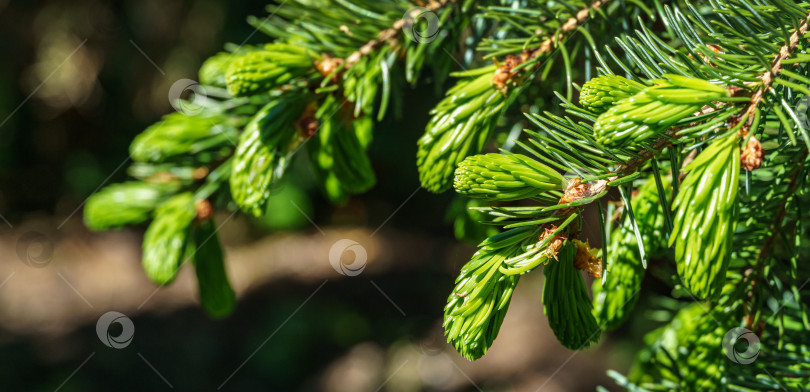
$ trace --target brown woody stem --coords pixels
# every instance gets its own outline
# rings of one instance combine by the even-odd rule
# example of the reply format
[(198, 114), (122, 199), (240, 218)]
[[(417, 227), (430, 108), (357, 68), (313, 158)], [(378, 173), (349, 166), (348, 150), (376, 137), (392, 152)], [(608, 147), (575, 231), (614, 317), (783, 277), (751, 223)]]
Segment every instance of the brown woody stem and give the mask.
[(754, 113), (759, 104), (762, 100), (766, 91), (770, 88), (775, 78), (781, 70), (783, 61), (790, 57), (791, 54), (798, 44), (801, 37), (807, 33), (810, 20), (810, 15), (809, 13), (797, 30), (790, 36), (786, 45), (782, 46), (779, 53), (772, 62), (770, 69), (763, 74), (760, 78), (761, 83), (759, 88), (753, 94), (750, 102), (743, 113), (743, 115), (748, 115), (747, 123), (741, 129), (740, 133), (743, 138), (747, 137), (751, 125), (754, 119)]
[[(364, 56), (369, 54), (391, 40), (395, 39), (395, 38), (401, 30), (407, 19), (403, 18), (396, 21), (392, 26), (393, 27), (381, 31), (376, 38), (369, 41), (356, 51), (346, 58), (346, 69), (350, 68), (360, 60)], [(437, 1), (430, 1), (425, 8), (430, 11), (435, 11), (445, 6), (450, 3), (453, 3), (458, 0), (439, 0)]]
[(554, 36), (543, 41), (531, 54), (532, 58), (539, 56), (541, 54), (551, 51), (555, 44), (572, 32), (579, 26), (587, 22), (590, 16), (590, 12), (598, 9), (610, 0), (596, 0), (591, 3), (591, 5), (578, 11), (575, 17), (569, 18), (560, 28), (560, 32)]

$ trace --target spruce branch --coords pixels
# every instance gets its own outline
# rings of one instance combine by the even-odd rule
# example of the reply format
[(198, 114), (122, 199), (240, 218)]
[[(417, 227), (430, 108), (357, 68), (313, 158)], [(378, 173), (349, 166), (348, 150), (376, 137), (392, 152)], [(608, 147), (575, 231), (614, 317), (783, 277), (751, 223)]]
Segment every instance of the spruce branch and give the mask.
[[(791, 35), (788, 41), (780, 48), (769, 69), (760, 76), (757, 90), (751, 95), (750, 102), (735, 119), (746, 119), (745, 123), (740, 129), (740, 136), (744, 139), (748, 137), (750, 128), (755, 118), (754, 113), (764, 98), (764, 93), (768, 90), (776, 77), (782, 69), (782, 62), (790, 57), (801, 39), (807, 32), (810, 25), (810, 14), (809, 13), (797, 29)], [(687, 127), (672, 127), (656, 140), (653, 146), (641, 152), (641, 157), (635, 158), (615, 171), (618, 173), (631, 173), (665, 148), (670, 147), (680, 136), (679, 131)], [(724, 104), (717, 103), (713, 106), (706, 106), (699, 112), (695, 113), (695, 116), (712, 113)], [(740, 90), (732, 86), (728, 89), (731, 95), (736, 95)], [(735, 123), (729, 121), (729, 127), (734, 127)]]
[[(575, 11), (571, 17), (563, 19), (556, 14), (549, 22), (561, 24), (541, 42), (521, 49), (519, 55), (507, 55), (502, 62), (493, 57), (494, 65), (458, 73), (454, 76), (464, 78), (448, 91), (445, 98), (430, 112), (433, 116), (427, 126), (425, 132), (418, 142), (417, 162), (422, 186), (433, 192), (444, 192), (452, 186), (452, 174), (458, 164), (467, 156), (481, 153), (498, 125), (497, 121), (532, 83), (537, 77), (539, 68), (553, 57), (555, 48), (561, 48), (574, 33), (592, 19), (592, 14), (601, 10), (610, 0), (596, 0)], [(565, 7), (558, 15), (567, 15), (571, 8)], [(541, 31), (533, 34), (545, 34)]]
[[(367, 151), (373, 135), (374, 117), (381, 120), (396, 103), (401, 86), (416, 83), (422, 67), (434, 67), (433, 80), (442, 80), (454, 60), (443, 53), (464, 45), (461, 36), (476, 13), (472, 0), (436, 0), (412, 12), (436, 12), (444, 30), (431, 41), (399, 40), (410, 20), (419, 20), (420, 14), (401, 15), (415, 6), (409, 1), (378, 2), (374, 1), (291, 0), (285, 4), (268, 6), (270, 17), (249, 19), (249, 23), (272, 38), (270, 42), (253, 45), (225, 45), (225, 50), (206, 60), (198, 72), (202, 86), (192, 85), (194, 98), (171, 101), (176, 111), (135, 138), (130, 149), (134, 162), (129, 171), (138, 181), (111, 187), (91, 197), (84, 216), (88, 226), (99, 230), (149, 222), (144, 247), (144, 266), (148, 275), (161, 284), (170, 282), (183, 261), (175, 257), (191, 246), (199, 222), (189, 222), (192, 210), (197, 220), (210, 218), (215, 210), (237, 208), (257, 217), (267, 216), (270, 197), (299, 150), (306, 145), (318, 185), (333, 203), (344, 203), (349, 195), (364, 192), (375, 184), (375, 175)], [(199, 260), (198, 280), (204, 307), (217, 317), (231, 310), (227, 279), (220, 274), (219, 243), (206, 244), (208, 258)], [(180, 195), (193, 199), (179, 208), (162, 208)]]
[(597, 11), (611, 0), (594, 0), (589, 6), (581, 9), (576, 13), (574, 17), (568, 19), (559, 29), (560, 32), (552, 37), (547, 39), (539, 44), (535, 49), (531, 51), (531, 58), (537, 57), (544, 53), (547, 53), (554, 49), (555, 46), (567, 36), (573, 32), (579, 27), (583, 25), (590, 20), (591, 13)]
[(806, 34), (810, 25), (810, 12), (801, 23), (799, 27), (791, 34), (787, 42), (780, 48), (778, 53), (773, 60), (769, 69), (760, 76), (759, 88), (752, 94), (750, 102), (743, 112), (742, 117), (747, 117), (747, 120), (739, 132), (743, 138), (747, 137), (751, 126), (754, 120), (754, 112), (759, 106), (764, 97), (764, 93), (769, 89), (783, 67), (783, 61), (789, 58), (794, 52), (802, 37)]
[(756, 290), (763, 274), (763, 270), (771, 255), (771, 251), (781, 233), (780, 229), (787, 214), (787, 206), (793, 198), (800, 184), (799, 175), (804, 172), (806, 161), (807, 153), (806, 151), (798, 157), (797, 162), (800, 162), (790, 177), (784, 196), (779, 204), (775, 217), (768, 227), (770, 233), (760, 248), (754, 265), (749, 269), (746, 278), (745, 285), (749, 287), (748, 293), (745, 298), (744, 305), (746, 312), (745, 324), (747, 328), (754, 331), (758, 331), (757, 335), (761, 335), (761, 329), (757, 328), (759, 316), (758, 307), (761, 301), (753, 301), (751, 307), (746, 306), (751, 299), (756, 295)]
[[(144, 268), (159, 284), (170, 282), (190, 250), (204, 252), (193, 257), (204, 308), (215, 317), (227, 314), (235, 303), (210, 219), (215, 208), (240, 208), (259, 217), (269, 212), (271, 191), (303, 144), (324, 194), (336, 204), (375, 185), (374, 169), (366, 151), (371, 142), (375, 118), (382, 119), (400, 96), (400, 87), (415, 83), (422, 67), (433, 67), (438, 86), (457, 60), (444, 54), (464, 48), (467, 63), (478, 59), (495, 64), (453, 74), (460, 79), (431, 113), (432, 118), (418, 144), (417, 162), (421, 184), (434, 192), (454, 187), (473, 201), (460, 200), (458, 211), (472, 207), (455, 225), (462, 236), (487, 237), (462, 270), (448, 299), (443, 324), (447, 338), (465, 358), (478, 359), (493, 345), (520, 276), (544, 266), (543, 302), (555, 335), (566, 346), (576, 350), (596, 340), (601, 329), (617, 328), (630, 314), (651, 256), (650, 272), (674, 287), (666, 310), (671, 322), (644, 339), (651, 344), (628, 379), (649, 390), (708, 389), (721, 382), (742, 391), (810, 385), (807, 292), (795, 283), (810, 276), (807, 263), (806, 161), (810, 138), (793, 108), (810, 93), (808, 42), (810, 2), (731, 0), (646, 6), (644, 2), (512, 0), (485, 1), (431, 0), (415, 13), (400, 17), (413, 1), (292, 0), (256, 26), (275, 42), (236, 48), (232, 45), (205, 62), (198, 77), (211, 93), (196, 114), (171, 114), (133, 141), (131, 175), (137, 180), (104, 189), (87, 202), (86, 224), (95, 230), (151, 222), (144, 243)], [(751, 328), (771, 347), (749, 373), (727, 361), (720, 347), (725, 332), (742, 324)], [(402, 39), (407, 22), (425, 11), (438, 13), (444, 29), (431, 44)], [(601, 254), (582, 239), (585, 207), (598, 203)], [(623, 200), (602, 211), (604, 196), (616, 189)], [(506, 140), (502, 154), (479, 154), (492, 146), (490, 139)], [(581, 270), (598, 277), (590, 301)], [(713, 301), (686, 304), (677, 296), (690, 292)], [(781, 312), (768, 305), (789, 295), (796, 300)], [(586, 79), (575, 105), (573, 80)], [(675, 248), (675, 263), (666, 263), (668, 244)], [(514, 134), (495, 134), (500, 126), (512, 126)], [(559, 112), (551, 108), (552, 92), (561, 103)], [(535, 126), (516, 138), (528, 122)]]
[[(749, 137), (748, 133), (751, 125), (754, 121), (754, 112), (762, 100), (764, 91), (768, 89), (776, 76), (781, 69), (782, 61), (790, 57), (792, 50), (796, 48), (800, 37), (806, 34), (810, 20), (810, 15), (808, 15), (786, 43), (779, 51), (772, 63), (771, 68), (761, 75), (759, 88), (754, 92), (749, 103), (740, 115), (733, 117), (729, 122), (729, 128), (739, 128), (738, 134), (743, 138)], [(606, 180), (600, 180), (593, 184), (595, 189), (589, 190), (588, 194), (597, 194), (609, 188), (609, 183), (618, 181), (624, 175), (634, 172), (649, 160), (665, 148), (670, 146), (680, 136), (678, 132), (687, 127), (678, 127), (667, 130), (664, 135), (660, 136), (653, 147), (644, 149), (640, 156), (621, 166)], [(758, 142), (754, 137), (750, 136), (754, 143), (754, 148), (760, 157), (755, 157), (756, 164), (746, 167), (749, 171), (759, 166), (762, 152)], [(700, 292), (702, 297), (711, 297), (717, 295), (722, 287), (722, 280), (713, 280), (719, 284), (713, 290)], [(694, 115), (700, 115), (714, 112), (722, 103), (711, 106), (707, 105)], [(566, 193), (561, 202), (583, 197), (576, 194), (572, 196)], [(732, 86), (729, 90), (731, 94), (738, 92), (737, 88)], [(694, 270), (688, 269), (680, 272), (689, 272)], [(747, 147), (743, 152), (749, 151), (751, 147)], [(745, 121), (745, 124), (738, 124), (739, 121)], [(773, 241), (773, 235), (768, 240)], [(724, 267), (720, 271), (725, 271)], [(701, 285), (700, 287), (709, 288)], [(717, 248), (716, 244), (713, 248)]]
[[(642, 26), (637, 38), (623, 37), (616, 39), (628, 60), (622, 62), (607, 45), (604, 49), (632, 80), (613, 75), (603, 57), (598, 57), (605, 75), (587, 82), (581, 91), (579, 107), (557, 94), (570, 118), (547, 113), (527, 116), (541, 131), (526, 131), (530, 140), (515, 142), (546, 166), (576, 174), (563, 192), (548, 189), (530, 197), (541, 205), (515, 207), (495, 206), (477, 209), (490, 217), (487, 223), (501, 225), (505, 228), (535, 227), (538, 233), (550, 231), (572, 242), (581, 230), (578, 225), (567, 225), (580, 216), (584, 207), (604, 197), (610, 189), (618, 188), (623, 198), (629, 228), (628, 238), (635, 239), (639, 253), (628, 257), (638, 257), (644, 269), (646, 242), (640, 222), (653, 216), (649, 210), (634, 208), (629, 192), (642, 181), (644, 172), (652, 168), (654, 176), (646, 181), (662, 205), (661, 224), (670, 246), (675, 247), (676, 264), (683, 288), (703, 299), (718, 300), (708, 305), (739, 306), (733, 299), (742, 288), (739, 263), (748, 263), (738, 251), (749, 252), (734, 242), (739, 210), (747, 201), (738, 195), (741, 166), (750, 172), (762, 164), (763, 147), (749, 129), (768, 142), (777, 140), (770, 125), (778, 118), (794, 146), (797, 142), (784, 116), (765, 93), (773, 94), (796, 122), (800, 121), (785, 101), (810, 90), (796, 83), (776, 78), (781, 75), (806, 83), (803, 68), (794, 73), (783, 69), (782, 64), (809, 62), (810, 56), (797, 56), (795, 61), (786, 62), (802, 45), (809, 20), (806, 5), (793, 7), (779, 1), (753, 6), (743, 1), (731, 0), (712, 3), (716, 19), (709, 22), (691, 5), (692, 21), (667, 6), (659, 10), (671, 39), (684, 45), (678, 50)], [(697, 344), (698, 354), (670, 361), (673, 365), (694, 367), (711, 362), (719, 367), (684, 385), (707, 385), (706, 381), (726, 371), (716, 355), (706, 356), (722, 339), (722, 328), (710, 328)], [(542, 245), (535, 235), (519, 240), (521, 245), (503, 264), (502, 273), (526, 274), (544, 262), (537, 256)], [(521, 59), (496, 70), (495, 86), (519, 75), (515, 70), (530, 69), (533, 57), (524, 53)], [(668, 148), (670, 152), (669, 166), (674, 180), (672, 198), (667, 194), (658, 164), (658, 156)], [(520, 197), (505, 185), (501, 191), (492, 180), (489, 199)], [(458, 173), (462, 192), (472, 188), (467, 168)], [(780, 148), (771, 150), (776, 157), (795, 149), (780, 141)], [(629, 263), (618, 278), (630, 282), (626, 274), (640, 274)], [(749, 238), (759, 238), (761, 227), (749, 228)], [(481, 167), (494, 160), (481, 155), (475, 157)], [(522, 173), (527, 167), (509, 169), (510, 173)], [(764, 229), (770, 234), (781, 229), (773, 226)], [(603, 238), (607, 238), (605, 224), (600, 222)], [(678, 184), (683, 170), (687, 172), (683, 184)], [(514, 182), (519, 189), (529, 191), (523, 183)], [(773, 13), (784, 8), (787, 17)], [(733, 326), (734, 317), (724, 320)], [(709, 43), (709, 38), (724, 45)]]
[[(391, 28), (380, 31), (375, 39), (370, 40), (350, 55), (345, 60), (346, 68), (350, 68), (356, 64), (362, 57), (367, 55), (387, 43), (391, 44), (391, 40), (395, 39), (402, 32), (403, 27), (407, 21), (405, 17), (394, 22)], [(457, 1), (458, 0), (432, 0), (424, 8), (431, 12), (436, 11), (444, 7)], [(411, 18), (416, 19), (423, 10), (417, 9), (411, 10)]]

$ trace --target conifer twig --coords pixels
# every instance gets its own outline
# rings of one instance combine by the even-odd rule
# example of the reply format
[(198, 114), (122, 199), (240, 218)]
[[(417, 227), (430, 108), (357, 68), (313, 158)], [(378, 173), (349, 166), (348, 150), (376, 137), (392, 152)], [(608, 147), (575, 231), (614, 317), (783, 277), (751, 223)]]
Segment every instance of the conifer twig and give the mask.
[[(751, 100), (740, 118), (742, 118), (745, 114), (749, 114), (746, 125), (750, 127), (754, 117), (752, 114), (763, 98), (765, 92), (771, 85), (775, 77), (781, 69), (782, 62), (789, 57), (791, 53), (796, 47), (801, 36), (807, 33), (810, 23), (810, 13), (804, 21), (803, 21), (799, 28), (792, 34), (787, 44), (781, 47), (779, 53), (772, 63), (771, 69), (767, 71), (760, 77), (761, 85), (756, 92), (752, 95)], [(679, 137), (678, 132), (683, 128), (678, 127), (669, 129), (665, 132), (664, 136), (659, 137), (651, 148), (645, 149), (639, 153), (640, 157), (632, 159), (614, 171), (616, 175), (611, 177), (610, 180), (618, 179), (623, 174), (632, 173), (663, 149), (672, 145), (672, 140)], [(697, 115), (707, 114), (716, 111), (723, 103), (719, 103), (714, 107), (704, 107)], [(742, 137), (747, 137), (748, 129), (744, 133), (740, 132)]]
[[(760, 86), (751, 97), (750, 102), (736, 119), (747, 118), (746, 122), (738, 133), (742, 139), (747, 137), (754, 118), (754, 112), (764, 97), (764, 93), (768, 90), (781, 69), (783, 61), (789, 57), (798, 44), (800, 38), (806, 34), (810, 25), (810, 13), (799, 27), (790, 37), (786, 45), (781, 47), (779, 53), (774, 59), (769, 70), (762, 74)], [(664, 149), (672, 145), (672, 140), (679, 137), (678, 133), (682, 127), (668, 129), (663, 136), (659, 137), (651, 148), (642, 150), (639, 157), (632, 159), (615, 170), (614, 175), (605, 180), (599, 180), (584, 191), (570, 188), (571, 191), (577, 191), (578, 195), (570, 195), (568, 189), (562, 199), (580, 198), (601, 193), (609, 188), (608, 183), (619, 178), (624, 174), (633, 173), (646, 162)], [(753, 269), (753, 275), (750, 280), (751, 287), (746, 302), (754, 296), (753, 289), (761, 275), (765, 260), (767, 260), (778, 233), (775, 229), (780, 226), (786, 214), (786, 206), (798, 184), (797, 177), (804, 167), (804, 163), (794, 172), (790, 180), (784, 201), (780, 206), (775, 218), (770, 228), (775, 232), (767, 238), (761, 249)], [(756, 309), (754, 304), (751, 310), (747, 314), (745, 321), (748, 329), (754, 330)], [(714, 107), (704, 107), (697, 115), (710, 113), (720, 108), (723, 103), (719, 103)]]
[[(676, 127), (668, 130), (649, 148), (645, 149), (639, 153), (639, 157), (634, 158), (614, 170), (614, 175), (605, 180), (600, 180), (590, 185), (585, 189), (578, 189), (581, 187), (573, 187), (560, 199), (570, 201), (599, 194), (609, 188), (608, 182), (617, 180), (625, 174), (632, 173), (664, 149), (672, 145), (672, 141), (680, 136), (678, 132), (684, 127)], [(747, 114), (747, 123), (740, 132), (740, 136), (744, 138), (748, 136), (748, 129), (753, 121), (753, 114), (759, 104), (762, 100), (765, 92), (771, 85), (781, 69), (783, 61), (789, 57), (798, 44), (800, 38), (806, 34), (810, 25), (810, 15), (809, 13), (800, 26), (790, 37), (787, 43), (781, 47), (779, 53), (772, 62), (771, 68), (760, 77), (761, 85), (752, 96), (749, 104), (738, 118), (743, 118)], [(724, 104), (718, 102), (714, 107), (707, 106), (695, 115), (707, 114), (715, 111)], [(602, 5), (606, 0), (601, 1), (597, 0), (592, 4), (591, 9)], [(580, 206), (572, 209), (565, 209), (566, 212), (584, 207)], [(578, 13), (578, 21), (580, 16), (584, 15), (583, 10)], [(565, 26), (572, 24), (573, 17)]]
[(591, 5), (580, 10), (576, 13), (576, 17), (569, 18), (560, 28), (560, 33), (540, 43), (536, 49), (532, 52), (530, 57), (533, 58), (538, 56), (543, 53), (549, 52), (553, 48), (555, 43), (565, 37), (565, 35), (571, 32), (589, 20), (591, 10), (595, 11), (607, 3), (610, 0), (596, 0), (591, 3)]
[[(394, 39), (405, 23), (407, 19), (403, 18), (396, 21), (392, 26), (393, 27), (381, 31), (376, 38), (371, 40), (366, 43), (359, 49), (354, 52), (346, 58), (346, 69), (350, 68), (360, 60), (363, 56), (367, 55), (388, 41)], [(425, 8), (431, 12), (439, 9), (450, 3), (453, 3), (458, 0), (440, 0), (436, 1), (431, 1)], [(411, 12), (419, 12), (420, 10), (416, 9)]]
[(753, 122), (754, 118), (753, 114), (764, 96), (764, 94), (771, 86), (775, 78), (781, 70), (783, 61), (790, 57), (791, 53), (799, 43), (799, 39), (807, 33), (810, 22), (810, 15), (809, 13), (797, 30), (790, 36), (788, 41), (785, 45), (781, 47), (778, 55), (774, 59), (769, 70), (764, 73), (760, 78), (762, 84), (752, 96), (750, 101), (742, 116), (748, 115), (746, 123), (741, 129), (740, 133), (743, 138), (747, 137), (749, 129)]

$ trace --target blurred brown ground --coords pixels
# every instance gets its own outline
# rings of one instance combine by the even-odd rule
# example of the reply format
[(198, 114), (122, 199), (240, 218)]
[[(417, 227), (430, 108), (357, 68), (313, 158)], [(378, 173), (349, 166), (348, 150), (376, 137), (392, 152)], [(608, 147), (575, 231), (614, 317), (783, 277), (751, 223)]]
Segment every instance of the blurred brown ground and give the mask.
[[(402, 309), (404, 321), (413, 313), (428, 314), (434, 319), (421, 335), (397, 340), (388, 345), (373, 341), (363, 341), (352, 345), (319, 368), (309, 369), (309, 383), (324, 391), (374, 391), (384, 383), (384, 390), (397, 391), (439, 390), (446, 391), (476, 390), (481, 385), (491, 386), (487, 390), (512, 391), (566, 391), (593, 390), (595, 386), (609, 384), (604, 371), (611, 366), (611, 341), (602, 341), (598, 347), (576, 353), (561, 347), (549, 329), (541, 305), (542, 274), (536, 272), (521, 280), (498, 339), (485, 357), (475, 363), (463, 359), (444, 341), (441, 328), (441, 309), (412, 309), (416, 304), (385, 291), (384, 285), (376, 281), (421, 269), (437, 255), (443, 255), (441, 262), (447, 274), (466, 261), (473, 249), (447, 241), (438, 241), (423, 234), (384, 229), (372, 238), (370, 230), (362, 228), (324, 228), (324, 235), (316, 230), (300, 233), (274, 234), (249, 244), (237, 244), (246, 223), (236, 217), (221, 227), (227, 249), (228, 271), (240, 301), (261, 300), (268, 294), (266, 289), (281, 283), (299, 285), (305, 291), (336, 284), (361, 286), (366, 296), (375, 297), (376, 306), (388, 307), (386, 318)], [(73, 219), (57, 231), (46, 231), (56, 223), (41, 221), (5, 231), (0, 237), (0, 280), (5, 282), (0, 289), (0, 328), (5, 341), (23, 339), (51, 346), (67, 346), (78, 330), (93, 326), (100, 315), (110, 310), (121, 312), (134, 320), (137, 340), (140, 330), (139, 317), (182, 318), (184, 309), (199, 312), (193, 270), (184, 267), (177, 280), (167, 287), (160, 288), (146, 279), (140, 266), (140, 234), (132, 231), (95, 234), (86, 232), (80, 221)], [(367, 267), (359, 277), (346, 277), (337, 273), (328, 262), (329, 247), (340, 238), (354, 239), (366, 248), (369, 257)], [(17, 255), (18, 233), (38, 230), (53, 242), (53, 259), (40, 269), (26, 265)], [(79, 361), (86, 350), (76, 347), (60, 353), (43, 353), (43, 360), (67, 363)], [(324, 289), (310, 298), (316, 304), (326, 294)], [(109, 349), (95, 341), (93, 350)], [(263, 350), (274, 350), (271, 338)], [(41, 249), (35, 247), (28, 250), (35, 257)], [(240, 306), (233, 317), (238, 318), (245, 309)], [(270, 333), (278, 325), (269, 325), (266, 333)]]

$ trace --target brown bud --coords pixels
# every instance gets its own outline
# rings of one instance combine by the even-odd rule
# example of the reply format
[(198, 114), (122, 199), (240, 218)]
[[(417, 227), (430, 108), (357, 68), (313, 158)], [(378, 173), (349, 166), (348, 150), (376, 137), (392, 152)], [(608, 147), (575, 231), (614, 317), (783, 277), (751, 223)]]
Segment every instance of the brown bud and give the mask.
[(577, 251), (574, 264), (577, 269), (587, 271), (592, 276), (598, 278), (602, 277), (602, 259), (595, 257), (596, 250), (591, 249), (587, 240), (584, 242), (577, 240), (573, 240), (574, 244), (576, 245)]
[(511, 70), (519, 65), (523, 62), (523, 60), (521, 56), (509, 55), (507, 55), (504, 61), (504, 66), (507, 70), (511, 72)]
[(317, 131), (320, 125), (320, 124), (316, 117), (315, 118), (316, 107), (314, 103), (310, 103), (305, 109), (304, 111), (297, 121), (296, 125), (300, 135), (308, 139), (312, 137)]
[(753, 136), (751, 136), (745, 148), (742, 149), (741, 154), (741, 166), (747, 170), (752, 171), (760, 167), (762, 162), (764, 153), (760, 142)]
[(202, 167), (195, 168), (192, 173), (192, 178), (195, 180), (199, 180), (203, 179), (207, 177), (209, 173), (209, 169), (204, 166), (200, 166)]
[(558, 203), (559, 204), (565, 204), (581, 199), (589, 194), (589, 185), (585, 183), (582, 183), (581, 179), (575, 178), (569, 181), (565, 191), (565, 193)]
[(507, 94), (507, 85), (511, 76), (509, 72), (510, 71), (506, 71), (502, 68), (498, 68), (495, 72), (491, 81), (491, 84), (494, 86), (505, 95)]
[(208, 219), (212, 217), (214, 212), (214, 209), (211, 203), (207, 199), (203, 199), (195, 202), (195, 208), (197, 212), (197, 220), (204, 220)]
[[(322, 59), (315, 62), (316, 69), (325, 77), (330, 75), (343, 64), (344, 60), (338, 57), (334, 57), (327, 54), (323, 54)], [(332, 76), (332, 81), (337, 81), (338, 75), (336, 74)]]
[(507, 55), (502, 65), (496, 60), (494, 60), (498, 67), (493, 75), (491, 82), (495, 87), (505, 95), (507, 94), (507, 84), (514, 84), (513, 77), (518, 74), (512, 70), (521, 64), (529, 58), (529, 54), (523, 53), (519, 56), (511, 55)]
[[(559, 233), (551, 239), (546, 248), (545, 254), (548, 259), (553, 259), (557, 260), (557, 254), (562, 246), (564, 242), (567, 238), (563, 233)], [(551, 226), (545, 228), (543, 233), (539, 238), (539, 242), (542, 242), (549, 238), (558, 227), (554, 225), (549, 225)]]

